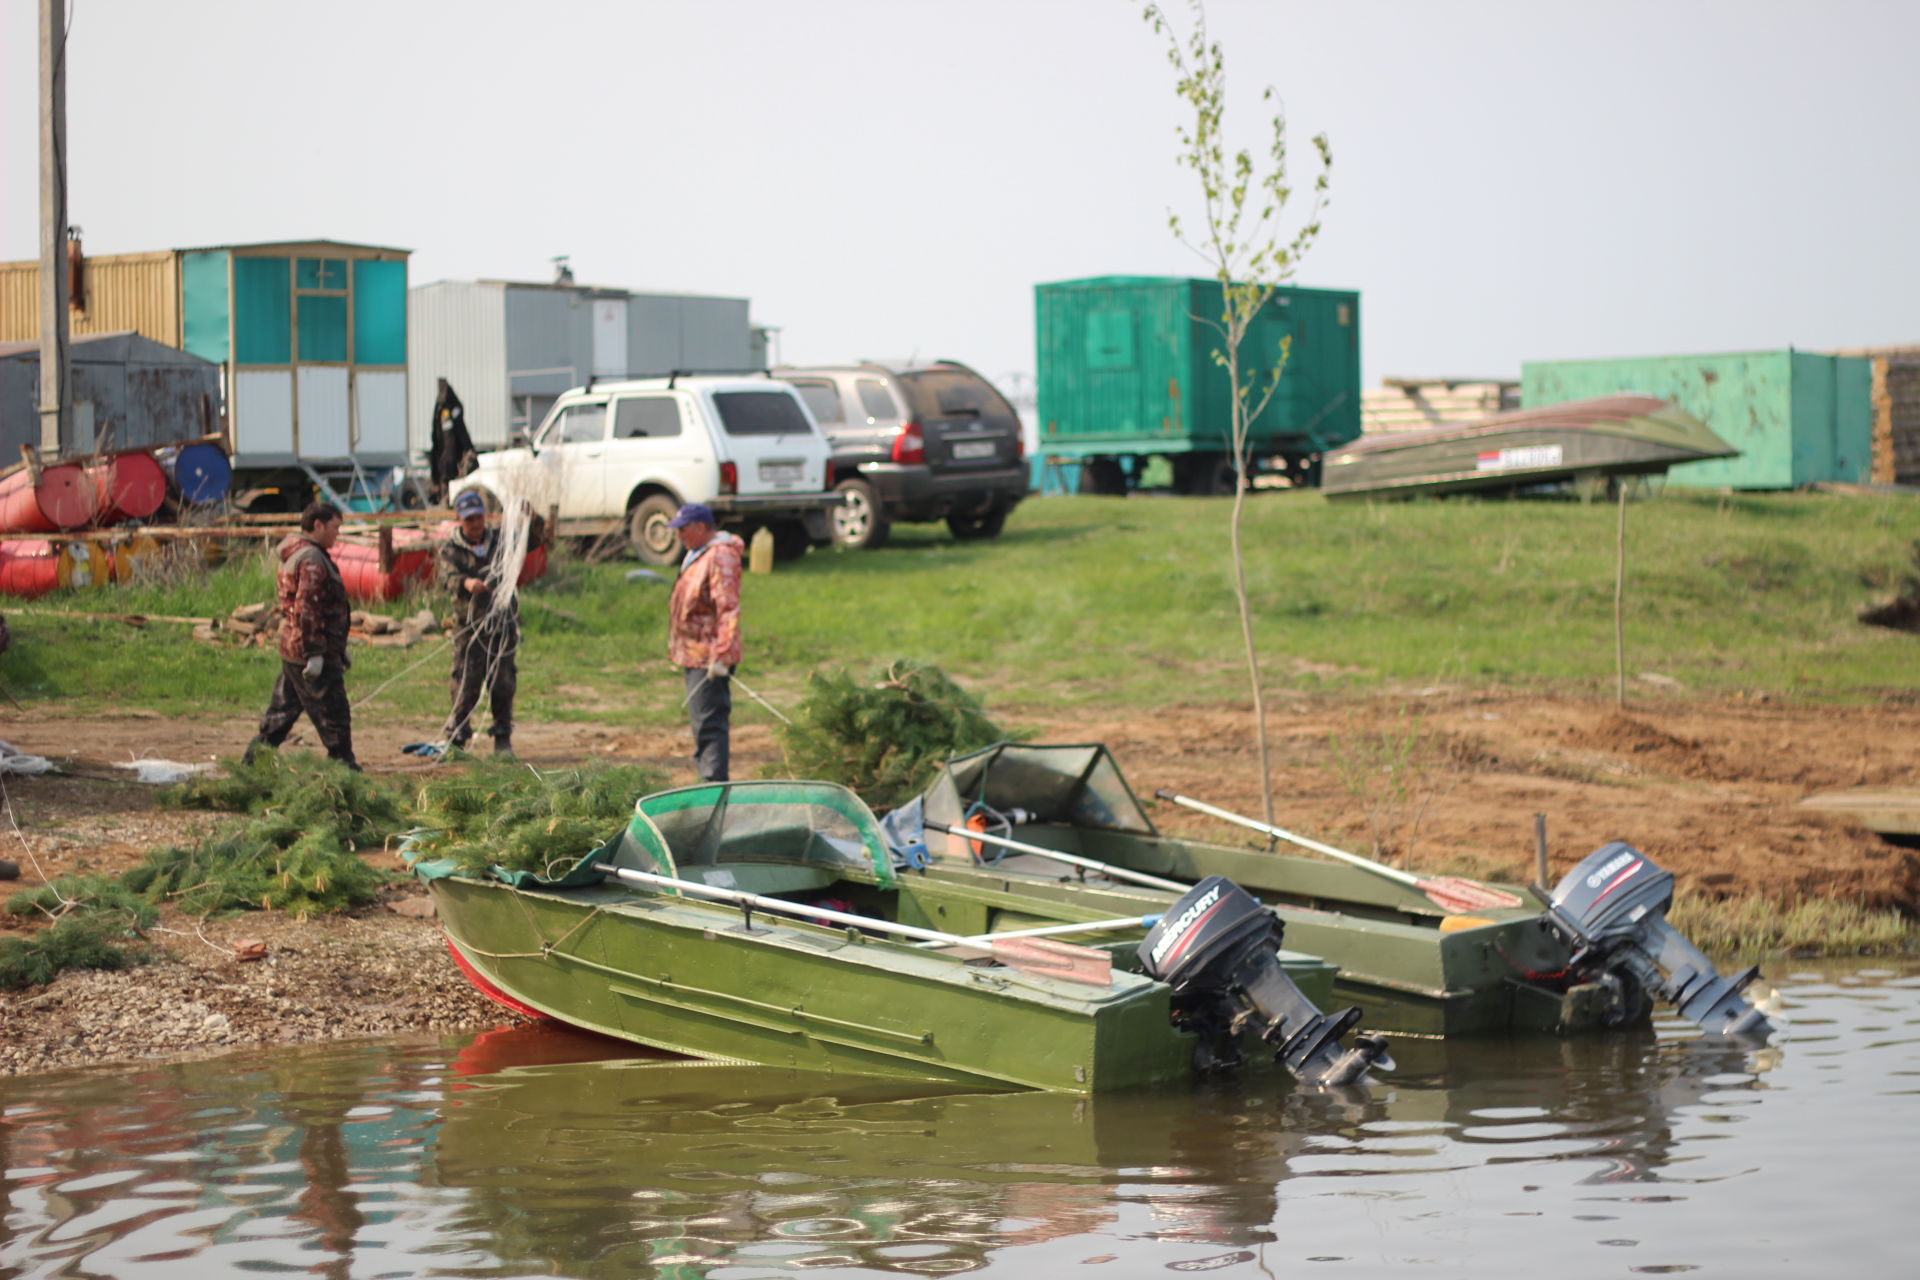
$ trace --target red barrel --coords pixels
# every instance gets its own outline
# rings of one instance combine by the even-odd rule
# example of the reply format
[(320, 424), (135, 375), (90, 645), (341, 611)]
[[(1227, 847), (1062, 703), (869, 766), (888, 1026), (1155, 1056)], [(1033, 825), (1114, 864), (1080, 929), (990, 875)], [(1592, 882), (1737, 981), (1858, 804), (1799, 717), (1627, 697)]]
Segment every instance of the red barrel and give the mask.
[(85, 472), (77, 465), (64, 463), (41, 468), (37, 485), (30, 469), (22, 469), (0, 480), (0, 533), (43, 533), (65, 528), (77, 528), (89, 523), (94, 513), (96, 493)]
[(356, 543), (337, 542), (330, 550), (350, 599), (366, 602), (385, 602), (397, 598), (413, 582), (426, 580), (431, 574), (432, 554), (424, 549), (395, 550), (391, 569), (383, 572), (380, 567), (380, 554), (377, 547)]
[(30, 598), (46, 595), (58, 585), (59, 558), (53, 544), (43, 541), (15, 541), (0, 544), (0, 593), (15, 597)]
[(95, 487), (99, 524), (110, 525), (133, 519), (144, 519), (159, 509), (168, 493), (166, 472), (159, 462), (149, 454), (136, 452), (118, 455), (91, 466), (86, 470)]

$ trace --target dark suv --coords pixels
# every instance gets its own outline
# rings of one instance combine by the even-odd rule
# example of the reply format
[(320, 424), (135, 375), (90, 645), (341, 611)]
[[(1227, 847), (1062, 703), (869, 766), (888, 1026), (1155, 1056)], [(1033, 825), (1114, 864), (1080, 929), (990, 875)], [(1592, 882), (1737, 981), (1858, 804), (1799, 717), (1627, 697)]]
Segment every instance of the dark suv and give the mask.
[(1021, 424), (1010, 404), (982, 375), (955, 361), (927, 363), (873, 362), (834, 366), (780, 367), (773, 373), (796, 387), (830, 441), (842, 504), (832, 512), (834, 542), (842, 547), (869, 548), (884, 544), (893, 522), (928, 522), (944, 519), (956, 539), (992, 538), (1000, 533), (1007, 515), (1028, 492)]

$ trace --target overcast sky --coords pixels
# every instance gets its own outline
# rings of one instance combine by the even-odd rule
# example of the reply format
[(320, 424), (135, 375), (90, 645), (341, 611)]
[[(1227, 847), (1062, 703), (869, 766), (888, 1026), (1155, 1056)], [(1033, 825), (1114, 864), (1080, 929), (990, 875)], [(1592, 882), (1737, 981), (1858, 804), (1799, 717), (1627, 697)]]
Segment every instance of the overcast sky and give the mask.
[[(552, 255), (568, 254), (582, 283), (751, 297), (755, 322), (781, 326), (781, 354), (797, 362), (913, 354), (962, 358), (995, 378), (1033, 371), (1033, 284), (1103, 274), (1204, 274), (1203, 265), (1168, 236), (1167, 211), (1194, 209), (1192, 177), (1175, 167), (1173, 74), (1133, 0), (329, 0), (73, 0), (68, 90), (72, 218), (92, 254), (314, 237), (411, 247), (414, 284), (446, 278), (549, 279)], [(1920, 342), (1920, 171), (1913, 154), (1920, 109), (1920, 4), (1905, 2), (1430, 0), (1211, 0), (1210, 27), (1227, 52), (1236, 141), (1262, 143), (1261, 87), (1280, 90), (1303, 165), (1313, 132), (1330, 134), (1335, 160), (1325, 228), (1297, 283), (1361, 290), (1365, 376), (1515, 376), (1526, 359)], [(36, 0), (0, 0), (0, 258), (36, 256)]]

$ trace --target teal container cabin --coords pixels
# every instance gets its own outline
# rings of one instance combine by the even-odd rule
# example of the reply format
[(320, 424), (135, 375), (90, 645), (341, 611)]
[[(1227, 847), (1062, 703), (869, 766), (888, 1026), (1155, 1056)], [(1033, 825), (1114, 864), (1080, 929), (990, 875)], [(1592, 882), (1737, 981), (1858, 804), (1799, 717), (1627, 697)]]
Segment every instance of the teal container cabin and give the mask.
[(1787, 350), (1741, 353), (1613, 359), (1528, 362), (1522, 368), (1522, 404), (1529, 409), (1580, 399), (1629, 392), (1655, 396), (1691, 413), (1741, 454), (1737, 457), (1679, 464), (1668, 472), (1669, 485), (1750, 490), (1785, 490), (1821, 481), (1864, 483), (1870, 478), (1872, 447), (1871, 360)]
[[(1165, 460), (1151, 472), (1158, 482), (1188, 493), (1231, 493), (1231, 384), (1215, 356), (1223, 341), (1214, 323), (1222, 313), (1222, 287), (1213, 279), (1111, 276), (1036, 285), (1038, 452), (1044, 461), (1079, 463), (1079, 491), (1117, 493), (1149, 484), (1149, 463)], [(1281, 384), (1250, 431), (1251, 452), (1259, 468), (1283, 471), (1296, 483), (1316, 482), (1319, 455), (1357, 437), (1361, 431), (1359, 297), (1356, 291), (1282, 287), (1253, 321), (1240, 350), (1244, 378), (1263, 374), (1279, 363), (1283, 338), (1292, 342)]]
[(226, 246), (178, 251), (183, 347), (191, 353), (225, 366), (230, 441), (236, 467), (334, 463), (384, 468), (404, 464), (407, 454), (407, 250), (320, 240)]

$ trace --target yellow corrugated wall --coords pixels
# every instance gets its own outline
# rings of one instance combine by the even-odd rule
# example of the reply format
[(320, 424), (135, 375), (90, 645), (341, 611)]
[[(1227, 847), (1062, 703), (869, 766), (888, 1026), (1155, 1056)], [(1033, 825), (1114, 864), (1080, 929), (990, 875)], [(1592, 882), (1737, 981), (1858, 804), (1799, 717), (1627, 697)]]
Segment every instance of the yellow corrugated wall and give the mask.
[[(101, 257), (86, 259), (87, 309), (70, 311), (70, 332), (82, 334), (131, 330), (176, 348), (183, 342), (179, 303), (178, 255), (169, 251)], [(0, 263), (0, 342), (37, 340), (39, 332), (38, 262)]]

